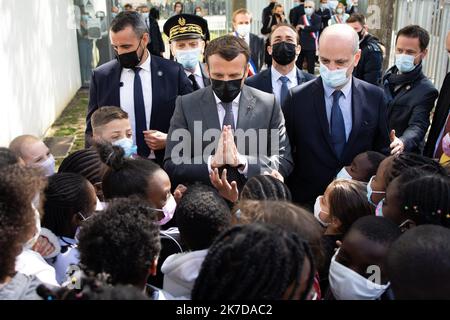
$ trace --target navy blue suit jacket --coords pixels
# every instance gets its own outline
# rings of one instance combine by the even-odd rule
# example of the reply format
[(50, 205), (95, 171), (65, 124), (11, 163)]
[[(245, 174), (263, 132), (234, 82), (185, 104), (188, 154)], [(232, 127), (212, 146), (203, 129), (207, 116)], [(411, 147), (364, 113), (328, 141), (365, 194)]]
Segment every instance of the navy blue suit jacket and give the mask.
[[(271, 68), (269, 68), (251, 77), (247, 78), (245, 83), (249, 86), (268, 93), (273, 93), (272, 82), (272, 78)], [(316, 78), (315, 76), (304, 72), (296, 68), (297, 74), (298, 85), (300, 85)]]
[(387, 154), (389, 150), (389, 135), (386, 114), (386, 107), (382, 89), (353, 77), (352, 90), (352, 129), (341, 160), (336, 156), (331, 139), (329, 124), (327, 117), (322, 79), (320, 77), (315, 80), (291, 89), (283, 108), (286, 123), (286, 127), (293, 151), (294, 170), (288, 180), (294, 200), (301, 204), (310, 205), (315, 201), (316, 197), (323, 194), (326, 188), (342, 167), (350, 164), (356, 155), (371, 150)]
[[(170, 124), (170, 120), (173, 114), (175, 107), (175, 101), (178, 96), (190, 93), (193, 91), (191, 82), (187, 77), (181, 65), (175, 62), (152, 55), (151, 60), (152, 88), (152, 109), (149, 130), (157, 130), (167, 134)], [(99, 107), (106, 106), (116, 106), (120, 107), (120, 90), (121, 84), (120, 80), (121, 76), (122, 68), (117, 60), (113, 60), (94, 70), (91, 79), (89, 103), (86, 121), (86, 145), (89, 146), (89, 140), (92, 135), (91, 116)], [(157, 164), (162, 165), (165, 151), (161, 150), (155, 152)]]

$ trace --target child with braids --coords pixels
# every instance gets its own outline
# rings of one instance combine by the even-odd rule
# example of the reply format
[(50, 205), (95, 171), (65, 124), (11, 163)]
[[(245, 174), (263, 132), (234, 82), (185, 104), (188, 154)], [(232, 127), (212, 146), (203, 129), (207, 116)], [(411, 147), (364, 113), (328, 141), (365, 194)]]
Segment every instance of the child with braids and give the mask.
[(33, 238), (36, 233), (36, 212), (32, 202), (36, 195), (45, 186), (45, 182), (36, 171), (30, 168), (26, 168), (17, 164), (15, 165), (10, 165), (0, 170), (0, 300), (35, 300), (40, 299), (36, 292), (36, 288), (42, 283), (35, 275), (26, 275), (16, 270), (16, 258), (22, 252), (24, 247), (29, 240)]
[(303, 300), (312, 298), (311, 292), (315, 271), (314, 259), (308, 244), (297, 234), (284, 230), (280, 227), (266, 224), (255, 223), (246, 225), (238, 225), (222, 233), (215, 241), (209, 250), (194, 286), (192, 293), (192, 299), (196, 301), (210, 301), (225, 300), (229, 301), (276, 300)]
[(63, 160), (59, 168), (58, 173), (74, 173), (79, 174), (85, 178), (94, 186), (97, 196), (100, 201), (104, 201), (103, 193), (102, 188), (102, 179), (103, 173), (106, 169), (106, 167), (102, 162), (98, 154), (94, 148), (79, 150), (71, 154)]
[(432, 159), (413, 153), (401, 153), (403, 154), (391, 156), (382, 161), (377, 171), (376, 175), (372, 177), (367, 185), (367, 194), (368, 202), (375, 208), (382, 199), (385, 198), (387, 188), (391, 181), (398, 176), (408, 168), (420, 168), (428, 172), (446, 175), (445, 169)]
[(45, 191), (44, 216), (42, 220), (42, 225), (50, 230), (58, 237), (61, 248), (60, 254), (50, 261), (55, 268), (57, 281), (61, 284), (66, 278), (66, 272), (69, 266), (78, 264), (79, 259), (78, 255), (76, 233), (85, 220), (89, 218), (94, 212), (96, 208), (97, 200), (94, 187), (91, 183), (80, 175), (72, 173), (58, 173), (48, 178), (48, 185)]
[(423, 169), (411, 168), (406, 171), (392, 181), (387, 188), (386, 198), (379, 203), (376, 211), (377, 215), (386, 217), (398, 225), (402, 231), (419, 225), (428, 224), (441, 225), (450, 229), (450, 178), (446, 175), (431, 173)]
[(158, 257), (161, 249), (159, 230), (156, 212), (148, 203), (137, 198), (111, 200), (106, 210), (96, 215), (88, 221), (80, 232), (79, 237), (80, 264), (85, 273), (97, 275), (104, 273), (108, 275), (108, 282), (112, 285), (132, 285), (142, 291), (146, 291), (149, 296), (156, 300), (165, 300), (172, 297), (160, 290), (147, 286), (147, 278), (156, 274)]
[[(311, 249), (317, 270), (322, 267), (324, 257), (321, 240), (323, 231), (318, 222), (310, 212), (293, 204), (286, 201), (263, 201), (245, 200), (240, 202), (233, 210), (232, 221), (232, 225), (243, 224), (248, 224), (258, 222), (265, 223), (273, 225), (277, 225), (288, 231), (293, 232), (305, 239), (308, 243)], [(313, 289), (315, 293), (314, 300), (321, 300), (320, 278), (317, 272), (314, 281)]]
[(219, 234), (230, 226), (231, 220), (230, 210), (226, 202), (218, 193), (215, 189), (209, 186), (196, 184), (188, 188), (176, 210), (176, 220), (179, 230), (181, 239), (189, 251), (182, 253), (174, 254), (168, 257), (163, 263), (161, 270), (164, 274), (164, 284), (163, 289), (176, 298), (185, 298), (190, 299), (193, 286), (203, 261), (211, 244)]

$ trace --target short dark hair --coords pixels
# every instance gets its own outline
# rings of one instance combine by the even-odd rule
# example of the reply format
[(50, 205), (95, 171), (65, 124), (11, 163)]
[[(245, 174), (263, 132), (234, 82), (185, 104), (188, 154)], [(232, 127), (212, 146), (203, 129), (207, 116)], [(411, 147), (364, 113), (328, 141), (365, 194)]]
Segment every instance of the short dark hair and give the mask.
[(386, 270), (395, 298), (401, 300), (450, 299), (450, 230), (440, 226), (428, 225), (423, 225), (411, 229), (405, 232), (390, 248), (386, 261)]
[(245, 54), (244, 55), (246, 59), (246, 63), (248, 63), (250, 55), (250, 50), (248, 44), (242, 39), (238, 37), (231, 35), (226, 35), (215, 39), (210, 42), (206, 48), (205, 56), (207, 64), (209, 61), (209, 57), (213, 55), (217, 54), (224, 59), (228, 61), (232, 61), (241, 54)]
[(230, 226), (231, 222), (231, 216), (229, 207), (225, 201), (213, 187), (200, 184), (194, 184), (187, 189), (177, 207), (175, 215), (176, 223), (179, 229), (181, 239), (187, 246), (191, 250), (203, 250), (209, 248), (212, 243), (221, 232)]
[(79, 235), (79, 242), (80, 262), (85, 272), (92, 272), (96, 274), (105, 273), (109, 275), (111, 284), (125, 284), (140, 285), (147, 275), (150, 268), (158, 256), (161, 249), (159, 231), (159, 226), (156, 222), (157, 214), (147, 203), (136, 198), (128, 198), (126, 199), (116, 199), (108, 204), (106, 210), (92, 217), (82, 228)]
[(367, 151), (365, 153), (371, 165), (371, 166), (368, 179), (369, 179), (373, 176), (376, 175), (377, 170), (380, 164), (386, 157), (384, 154), (374, 151)]
[(138, 39), (139, 38), (142, 38), (145, 33), (148, 33), (148, 30), (141, 16), (138, 12), (130, 11), (125, 11), (120, 13), (115, 17), (111, 23), (111, 27), (110, 28), (113, 33), (117, 33), (121, 31), (130, 26), (131, 26)]
[(274, 26), (269, 36), (269, 44), (273, 43), (272, 42), (272, 36), (273, 34), (278, 28), (283, 27), (287, 27), (294, 31), (294, 32), (296, 35), (297, 40), (297, 44), (299, 44), (300, 40), (300, 38), (299, 34), (295, 28), (290, 24), (286, 23), (282, 22), (284, 23), (280, 23)]
[(367, 25), (366, 24), (366, 18), (363, 14), (359, 13), (353, 13), (346, 21), (346, 23), (355, 23), (355, 22), (359, 23), (363, 26)]
[(95, 129), (105, 125), (115, 120), (129, 119), (128, 113), (122, 110), (121, 108), (112, 106), (106, 106), (98, 109), (92, 114), (91, 120), (92, 128)]
[(374, 216), (370, 215), (371, 216), (365, 216), (359, 219), (354, 223), (350, 229), (349, 233), (353, 231), (357, 231), (365, 237), (370, 240), (377, 243), (390, 247), (393, 242), (402, 234), (400, 230), (396, 224), (386, 218)]
[(400, 36), (404, 36), (410, 38), (418, 38), (420, 43), (420, 47), (423, 52), (428, 46), (430, 41), (430, 37), (428, 31), (418, 25), (409, 25), (403, 28), (397, 33), (396, 42), (397, 44), (398, 39)]

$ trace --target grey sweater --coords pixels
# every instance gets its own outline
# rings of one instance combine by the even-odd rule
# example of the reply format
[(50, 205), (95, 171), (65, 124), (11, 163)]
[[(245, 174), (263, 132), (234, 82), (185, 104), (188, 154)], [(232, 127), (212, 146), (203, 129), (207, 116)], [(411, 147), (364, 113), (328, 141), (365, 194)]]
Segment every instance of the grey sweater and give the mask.
[(0, 286), (0, 300), (43, 300), (36, 292), (37, 287), (42, 283), (35, 275), (28, 276), (21, 273), (17, 273), (12, 279), (9, 283), (4, 286)]

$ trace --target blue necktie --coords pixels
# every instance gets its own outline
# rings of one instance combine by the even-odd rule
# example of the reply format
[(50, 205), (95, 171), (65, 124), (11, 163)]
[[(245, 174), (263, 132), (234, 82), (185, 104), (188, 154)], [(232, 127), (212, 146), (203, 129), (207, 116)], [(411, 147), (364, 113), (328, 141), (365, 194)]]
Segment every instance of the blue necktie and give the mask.
[(143, 69), (137, 68), (133, 71), (135, 72), (134, 85), (134, 100), (135, 122), (135, 130), (136, 142), (138, 149), (138, 155), (146, 158), (150, 155), (150, 150), (145, 141), (143, 131), (147, 131), (147, 124), (144, 99), (141, 79), (139, 73)]
[(341, 90), (336, 90), (333, 94), (333, 101), (331, 113), (330, 123), (332, 143), (334, 147), (336, 155), (340, 159), (344, 150), (346, 142), (346, 135), (344, 118), (339, 104), (339, 100), (342, 94)]
[(282, 83), (281, 89), (280, 92), (280, 105), (282, 106), (285, 101), (287, 98), (289, 91), (288, 85), (289, 78), (285, 76), (281, 76), (279, 79)]

